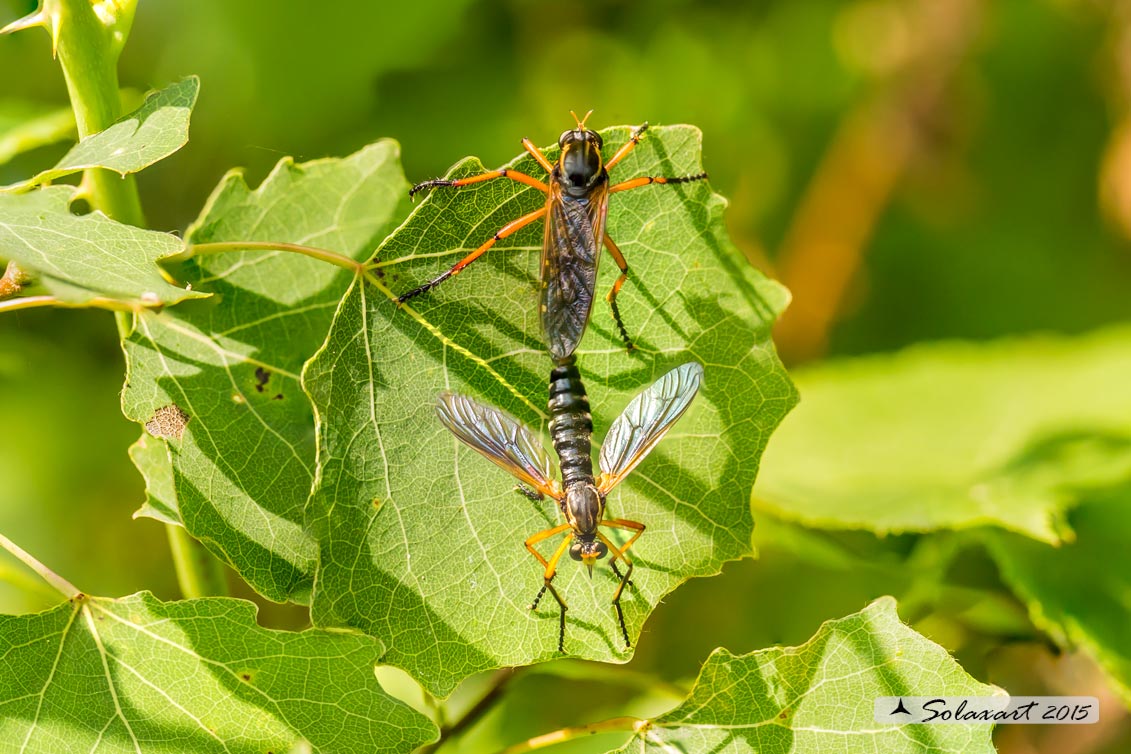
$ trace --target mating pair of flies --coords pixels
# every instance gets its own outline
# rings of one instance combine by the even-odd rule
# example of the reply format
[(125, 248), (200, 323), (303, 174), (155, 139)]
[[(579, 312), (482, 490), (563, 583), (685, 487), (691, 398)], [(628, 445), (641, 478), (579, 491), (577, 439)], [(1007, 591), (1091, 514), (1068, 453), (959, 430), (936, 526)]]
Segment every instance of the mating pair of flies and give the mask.
[[(398, 298), (402, 304), (463, 271), (500, 240), (541, 219), (544, 223), (540, 312), (544, 338), (554, 364), (551, 372), (548, 408), (550, 437), (560, 460), (561, 483), (554, 479), (550, 457), (532, 430), (507, 413), (454, 392), (440, 394), (436, 409), (440, 420), (455, 437), (516, 477), (521, 492), (534, 499), (553, 498), (565, 519), (563, 523), (530, 536), (523, 544), (544, 568), (543, 584), (530, 607), (533, 611), (548, 590), (560, 606), (558, 650), (564, 652), (566, 603), (552, 583), (564, 553), (587, 566), (590, 576), (595, 562), (612, 552), (610, 564), (619, 581), (612, 600), (626, 646), (630, 644), (620, 600), (635, 565), (627, 551), (646, 529), (642, 522), (605, 516), (607, 495), (636, 467), (687, 409), (702, 383), (702, 366), (693, 362), (674, 368), (634, 398), (609, 429), (600, 453), (600, 475), (594, 475), (591, 453), (592, 422), (588, 398), (573, 356), (591, 316), (601, 246), (608, 250), (621, 272), (607, 296), (619, 333), (629, 349), (633, 347), (615, 299), (627, 278), (628, 263), (605, 229), (610, 194), (654, 184), (676, 184), (706, 179), (706, 173), (683, 177), (643, 176), (610, 185), (608, 172), (639, 143), (648, 125), (634, 129), (629, 140), (605, 163), (601, 135), (584, 127), (589, 114), (559, 138), (560, 153), (555, 164), (526, 138), (521, 144), (548, 173), (548, 182), (506, 168), (460, 179), (427, 181), (412, 188), (411, 195), (423, 190), (465, 186), (505, 177), (545, 192), (546, 205), (509, 223), (446, 272)], [(538, 544), (561, 533), (566, 535), (548, 559), (535, 548)], [(627, 531), (628, 539), (618, 546), (601, 528)], [(623, 575), (617, 567), (617, 559), (625, 564)]]

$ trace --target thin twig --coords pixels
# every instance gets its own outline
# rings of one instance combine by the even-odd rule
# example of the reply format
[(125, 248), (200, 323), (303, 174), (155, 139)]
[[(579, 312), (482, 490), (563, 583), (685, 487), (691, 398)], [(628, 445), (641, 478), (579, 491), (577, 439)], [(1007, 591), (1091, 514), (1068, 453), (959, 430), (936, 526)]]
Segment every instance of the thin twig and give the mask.
[(420, 749), (419, 754), (430, 754), (438, 749), (448, 741), (457, 736), (480, 720), (498, 701), (517, 673), (514, 668), (505, 668), (499, 670), (492, 676), (491, 685), (487, 692), (463, 715), (453, 723), (441, 728), (439, 738), (435, 742)]
[(187, 245), (183, 252), (164, 258), (161, 262), (182, 261), (203, 255), (242, 251), (281, 251), (297, 253), (347, 269), (359, 275), (364, 269), (364, 264), (342, 254), (330, 250), (290, 243), (272, 242), (241, 241), (239, 242), (218, 242)]
[(7, 551), (30, 568), (66, 598), (71, 599), (81, 594), (80, 590), (65, 579), (52, 571), (47, 567), (6, 537), (0, 534), (0, 547)]
[(504, 749), (500, 754), (521, 754), (561, 743), (584, 736), (613, 732), (630, 732), (635, 733), (646, 732), (650, 725), (649, 721), (640, 718), (625, 716), (580, 726), (564, 728), (532, 738)]
[(74, 308), (95, 308), (118, 312), (136, 312), (146, 308), (157, 308), (160, 304), (149, 306), (138, 303), (131, 303), (107, 298), (95, 297), (82, 301), (73, 302), (62, 300), (52, 295), (41, 295), (17, 298), (0, 301), (0, 312), (43, 307)]

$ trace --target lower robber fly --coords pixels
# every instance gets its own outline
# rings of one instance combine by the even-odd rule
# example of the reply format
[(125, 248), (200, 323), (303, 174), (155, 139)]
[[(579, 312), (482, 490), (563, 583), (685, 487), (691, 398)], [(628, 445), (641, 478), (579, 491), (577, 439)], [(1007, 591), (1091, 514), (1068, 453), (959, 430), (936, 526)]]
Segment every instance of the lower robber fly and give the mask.
[(555, 363), (572, 356), (589, 322), (595, 291), (600, 246), (607, 248), (621, 272), (606, 298), (625, 346), (631, 349), (633, 344), (623, 323), (616, 299), (627, 277), (629, 267), (621, 251), (605, 229), (609, 195), (653, 184), (677, 184), (707, 179), (707, 173), (679, 177), (643, 176), (610, 185), (608, 172), (638, 144), (648, 127), (647, 122), (633, 130), (631, 137), (606, 163), (602, 158), (603, 137), (584, 126), (591, 112), (583, 119), (575, 119), (577, 127), (563, 132), (558, 142), (561, 152), (554, 164), (527, 138), (521, 144), (549, 175), (547, 183), (508, 167), (456, 180), (437, 179), (420, 183), (411, 189), (410, 196), (427, 189), (465, 186), (503, 177), (535, 188), (547, 195), (544, 207), (511, 221), (447, 271), (397, 298), (400, 304), (428, 291), (466, 268), (498, 242), (539, 219), (545, 222), (540, 270), (541, 286), (540, 311), (544, 338)]
[[(591, 454), (592, 423), (588, 400), (573, 358), (557, 364), (551, 372), (549, 405), (551, 438), (560, 460), (561, 483), (553, 478), (550, 457), (531, 429), (507, 413), (455, 393), (445, 392), (439, 396), (436, 409), (439, 419), (455, 437), (519, 479), (521, 491), (536, 500), (548, 496), (557, 503), (565, 522), (526, 538), (524, 545), (544, 568), (543, 584), (530, 607), (534, 610), (547, 590), (560, 605), (559, 652), (563, 652), (567, 604), (552, 583), (561, 557), (568, 551), (571, 559), (584, 563), (591, 577), (594, 563), (612, 552), (610, 563), (620, 581), (611, 599), (626, 646), (631, 646), (620, 600), (635, 566), (627, 551), (645, 530), (645, 524), (630, 520), (605, 517), (606, 496), (637, 466), (687, 409), (702, 383), (703, 368), (693, 361), (674, 368), (634, 398), (610, 428), (600, 451), (600, 475), (594, 476)], [(562, 533), (566, 536), (548, 560), (534, 545)], [(601, 528), (632, 532), (626, 542), (618, 547)], [(615, 565), (618, 558), (627, 567), (622, 575)]]

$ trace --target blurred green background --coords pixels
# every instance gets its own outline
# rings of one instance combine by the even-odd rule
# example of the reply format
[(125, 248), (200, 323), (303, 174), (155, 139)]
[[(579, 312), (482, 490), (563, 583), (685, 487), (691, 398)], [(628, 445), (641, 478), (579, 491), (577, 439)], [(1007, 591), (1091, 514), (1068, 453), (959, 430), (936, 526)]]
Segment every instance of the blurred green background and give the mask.
[[(750, 262), (789, 285), (796, 300), (779, 328), (779, 349), (791, 365), (945, 338), (983, 339), (1036, 331), (1075, 333), (1131, 318), (1131, 8), (1124, 0), (960, 0), (540, 2), (534, 0), (316, 4), (289, 0), (141, 0), (120, 68), (122, 85), (143, 91), (195, 72), (203, 81), (188, 147), (139, 176), (142, 200), (152, 228), (183, 230), (226, 170), (243, 165), (253, 186), (285, 154), (303, 160), (348, 153), (385, 135), (399, 139), (409, 180), (433, 178), (466, 154), (497, 166), (518, 153), (521, 136), (548, 145), (572, 122), (567, 111), (595, 109), (590, 125), (692, 122), (704, 131), (704, 158), (714, 188), (732, 201), (726, 220)], [(113, 320), (107, 313), (33, 311), (0, 317), (0, 392), (5, 417), (0, 443), (0, 530), (89, 592), (117, 595), (149, 588), (164, 598), (177, 595), (162, 528), (152, 520), (131, 521), (143, 488), (125, 453), (140, 431), (119, 413), (122, 363)], [(676, 699), (661, 682), (684, 683), (718, 644), (737, 652), (808, 639), (821, 621), (857, 610), (875, 595), (907, 589), (906, 575), (820, 563), (792, 555), (799, 533), (767, 520), (756, 535), (763, 559), (729, 565), (722, 577), (690, 584), (673, 595), (645, 630), (629, 680), (595, 685), (556, 676), (608, 673), (571, 663), (527, 675), (459, 750), (474, 751), (604, 716), (662, 711)], [(67, 94), (46, 35), (38, 31), (0, 38), (0, 109), (64, 107)], [(1048, 663), (1052, 674), (1092, 672), (1076, 657), (1066, 672), (1046, 645), (1027, 640), (987, 658), (976, 640), (943, 621), (916, 626), (956, 650), (971, 673), (1000, 684)], [(834, 544), (880, 565), (914, 547), (914, 539), (841, 535)], [(0, 612), (44, 608), (51, 595), (6, 569), (0, 583)], [(0, 167), (0, 184), (22, 178), (61, 155), (61, 145), (37, 150)], [(1088, 751), (1127, 751), (1131, 733), (1117, 724)], [(31, 0), (0, 0), (0, 25), (34, 10)], [(301, 626), (302, 612), (275, 608), (263, 621)], [(1005, 751), (1045, 745), (1010, 730)], [(1022, 607), (1005, 601), (1001, 620), (1024, 623)], [(710, 614), (711, 632), (695, 623)]]

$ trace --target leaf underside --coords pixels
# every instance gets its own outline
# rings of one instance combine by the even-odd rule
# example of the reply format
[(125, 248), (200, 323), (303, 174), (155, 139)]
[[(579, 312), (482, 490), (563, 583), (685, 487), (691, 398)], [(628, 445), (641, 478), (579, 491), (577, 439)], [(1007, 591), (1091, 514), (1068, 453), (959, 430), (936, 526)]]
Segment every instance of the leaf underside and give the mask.
[[(536, 662), (557, 656), (557, 605), (547, 598), (535, 613), (527, 608), (542, 582), (542, 569), (524, 549), (522, 540), (560, 520), (550, 502), (534, 503), (514, 493), (511, 478), (447, 434), (432, 412), (436, 397), (443, 389), (461, 392), (510, 412), (545, 438), (544, 410), (550, 365), (539, 330), (536, 275), (543, 231), (538, 223), (506, 239), (455, 278), (400, 308), (393, 299), (451, 266), (509, 221), (542, 205), (542, 193), (505, 179), (434, 192), (378, 250), (371, 283), (353, 285), (340, 306), (325, 346), (308, 365), (302, 382), (314, 400), (319, 428), (319, 481), (309, 509), (321, 563), (312, 608), (316, 625), (350, 625), (382, 638), (390, 646), (386, 661), (406, 669), (435, 694), (446, 695), (460, 679), (483, 669)], [(788, 299), (784, 289), (752, 270), (727, 237), (721, 216), (726, 203), (703, 183), (652, 186), (612, 196), (607, 228), (627, 258), (633, 272), (618, 301), (638, 349), (627, 354), (605, 305), (598, 305), (578, 353), (599, 439), (631, 398), (670, 368), (693, 359), (705, 365), (704, 389), (673, 431), (609, 498), (609, 515), (639, 520), (649, 528), (633, 549), (638, 567), (622, 602), (632, 639), (660, 599), (687, 578), (716, 573), (724, 562), (750, 553), (749, 494), (765, 442), (797, 397), (770, 343), (770, 326)], [(616, 584), (608, 568), (599, 567), (592, 580), (566, 558), (554, 583), (569, 604), (566, 651), (590, 659), (625, 661), (628, 656), (610, 602)], [(641, 175), (688, 175), (700, 172), (700, 132), (690, 126), (655, 128), (613, 174), (614, 181)], [(603, 131), (608, 154), (628, 138), (629, 128)], [(484, 166), (472, 158), (457, 164), (448, 177), (478, 174)], [(606, 261), (598, 280), (599, 295), (613, 285), (616, 267)], [(544, 177), (531, 157), (521, 157), (507, 167)], [(547, 556), (559, 540), (543, 542)]]
[(918, 754), (927, 750), (938, 754), (994, 753), (991, 724), (893, 725), (874, 722), (874, 699), (883, 696), (989, 696), (1004, 693), (972, 679), (945, 650), (903, 624), (896, 613), (894, 599), (885, 596), (856, 614), (823, 624), (816, 634), (801, 647), (765, 649), (738, 657), (720, 648), (708, 658), (687, 701), (644, 727), (618, 752), (710, 752), (714, 754), (791, 754), (795, 752), (835, 751), (841, 754)]
[(21, 193), (0, 193), (0, 259), (14, 261), (47, 292), (69, 303), (80, 305), (97, 298), (111, 299), (132, 306), (170, 304), (207, 295), (170, 284), (160, 273), (156, 261), (182, 250), (182, 240), (170, 234), (147, 230), (116, 222), (97, 212), (79, 216), (71, 213), (70, 206), (76, 194), (75, 187), (59, 185)]
[(124, 175), (138, 172), (179, 150), (188, 140), (190, 115), (195, 104), (199, 88), (199, 79), (192, 75), (155, 92), (151, 92), (138, 109), (124, 116), (103, 130), (80, 141), (51, 169), (45, 170), (20, 186), (45, 183), (90, 168), (105, 168)]
[[(139, 315), (124, 345), (130, 369), (122, 404), (128, 417), (150, 428), (143, 447), (135, 446), (132, 457), (147, 480), (150, 498), (139, 514), (178, 519), (262, 594), (275, 601), (307, 599), (314, 570), (317, 547), (304, 528), (304, 511), (315, 469), (314, 426), (310, 402), (298, 383), (302, 365), (323, 341), (334, 311), (351, 278), (348, 271), (296, 254), (280, 251), (240, 251), (199, 258), (176, 272), (213, 296), (206, 301)], [(407, 190), (395, 142), (381, 141), (347, 158), (320, 160), (298, 166), (284, 159), (258, 189), (251, 190), (238, 173), (228, 174), (187, 236), (191, 243), (230, 241), (288, 242), (329, 249), (361, 260), (407, 211)], [(180, 433), (161, 432), (154, 416), (177, 409), (185, 418)]]
[(352, 751), (406, 752), (435, 737), (436, 729), (426, 718), (385, 694), (372, 672), (383, 647), (373, 638), (312, 630), (296, 633), (268, 630), (256, 625), (254, 604), (222, 597), (164, 603), (145, 592), (121, 599), (86, 597), (31, 616), (0, 616), (0, 651), (6, 671), (0, 675), (0, 751), (24, 754), (100, 754), (104, 752), (254, 754), (291, 751), (305, 742), (318, 754)]

